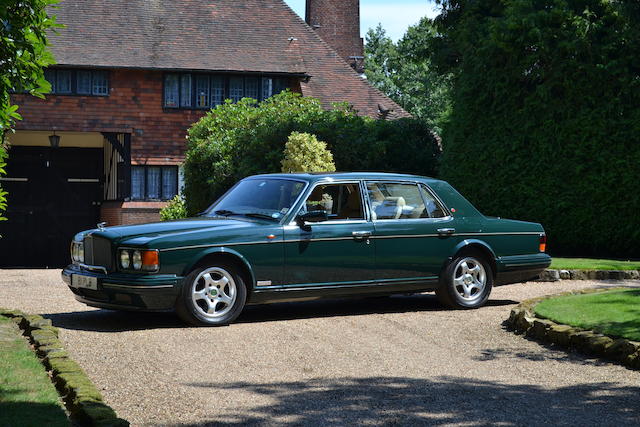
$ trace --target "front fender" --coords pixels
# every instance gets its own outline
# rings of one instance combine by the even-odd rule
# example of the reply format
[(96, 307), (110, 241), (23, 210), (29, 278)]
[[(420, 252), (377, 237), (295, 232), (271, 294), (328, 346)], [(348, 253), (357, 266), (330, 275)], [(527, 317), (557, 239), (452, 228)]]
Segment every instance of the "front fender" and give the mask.
[(233, 249), (226, 247), (215, 247), (211, 248), (208, 248), (199, 253), (197, 256), (193, 257), (194, 261), (187, 266), (184, 271), (185, 277), (200, 261), (208, 256), (219, 254), (223, 254), (230, 256), (234, 258), (245, 268), (248, 273), (250, 277), (251, 283), (246, 285), (251, 285), (255, 284), (255, 275), (253, 270), (250, 264), (244, 256), (238, 252)]

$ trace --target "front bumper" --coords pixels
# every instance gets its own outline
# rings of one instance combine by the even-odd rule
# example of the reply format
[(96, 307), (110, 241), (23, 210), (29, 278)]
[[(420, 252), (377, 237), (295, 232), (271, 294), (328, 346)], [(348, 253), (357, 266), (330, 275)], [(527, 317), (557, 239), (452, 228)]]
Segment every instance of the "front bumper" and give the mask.
[[(74, 294), (75, 298), (79, 301), (90, 306), (109, 309), (130, 310), (162, 311), (172, 309), (180, 292), (182, 278), (175, 275), (158, 274), (152, 275), (141, 274), (139, 275), (115, 272), (111, 273), (106, 273), (89, 270), (73, 264), (66, 267), (61, 274), (63, 281)], [(89, 289), (72, 286), (72, 278), (74, 274), (93, 277), (97, 278), (97, 289)]]

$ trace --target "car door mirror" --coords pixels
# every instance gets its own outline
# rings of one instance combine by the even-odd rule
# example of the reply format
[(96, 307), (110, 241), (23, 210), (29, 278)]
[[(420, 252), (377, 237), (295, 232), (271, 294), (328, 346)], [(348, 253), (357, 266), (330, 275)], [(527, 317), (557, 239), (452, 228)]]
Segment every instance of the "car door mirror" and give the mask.
[(306, 213), (296, 216), (296, 222), (300, 227), (305, 228), (309, 226), (305, 226), (307, 222), (320, 222), (328, 220), (328, 213), (324, 210), (313, 210), (315, 211), (310, 211)]

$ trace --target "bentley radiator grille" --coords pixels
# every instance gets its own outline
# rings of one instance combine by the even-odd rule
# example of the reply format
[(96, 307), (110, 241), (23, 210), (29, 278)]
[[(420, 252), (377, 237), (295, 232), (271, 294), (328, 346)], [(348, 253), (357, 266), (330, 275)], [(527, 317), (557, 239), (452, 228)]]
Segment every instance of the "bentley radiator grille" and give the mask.
[(113, 268), (111, 245), (109, 240), (100, 237), (88, 235), (84, 240), (84, 250), (85, 264), (96, 266), (103, 266), (110, 272)]

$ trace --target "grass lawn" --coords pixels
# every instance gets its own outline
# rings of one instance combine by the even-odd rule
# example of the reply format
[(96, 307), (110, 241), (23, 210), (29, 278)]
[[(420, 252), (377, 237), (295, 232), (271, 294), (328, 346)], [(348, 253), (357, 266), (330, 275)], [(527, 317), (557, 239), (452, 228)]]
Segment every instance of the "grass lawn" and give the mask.
[(69, 422), (57, 392), (50, 380), (43, 366), (29, 347), (27, 341), (19, 335), (19, 331), (8, 318), (0, 315), (0, 426), (70, 426)]
[(636, 341), (640, 341), (640, 289), (629, 289), (595, 293), (564, 296), (544, 300), (535, 306), (535, 311), (538, 315), (560, 323), (596, 331), (608, 335), (625, 338)]
[(578, 270), (640, 270), (640, 261), (624, 261), (601, 259), (571, 258), (557, 258), (553, 257), (551, 266), (548, 268), (555, 269)]

